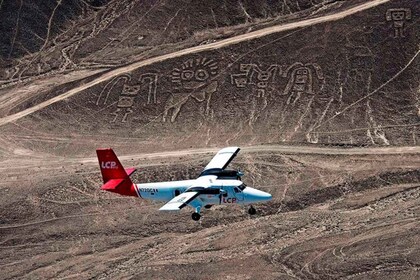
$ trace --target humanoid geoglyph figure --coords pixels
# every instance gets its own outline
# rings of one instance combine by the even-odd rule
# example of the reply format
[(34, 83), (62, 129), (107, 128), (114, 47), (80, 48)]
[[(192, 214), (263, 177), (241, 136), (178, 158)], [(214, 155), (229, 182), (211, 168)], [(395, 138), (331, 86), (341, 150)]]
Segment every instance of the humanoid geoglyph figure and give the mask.
[[(116, 104), (117, 109), (110, 114), (113, 116), (111, 123), (115, 123), (120, 119), (123, 123), (127, 121), (129, 116), (133, 111), (134, 106), (141, 100), (147, 99), (145, 106), (152, 104), (157, 104), (157, 95), (156, 97), (158, 75), (154, 73), (146, 73), (141, 75), (137, 81), (133, 78), (131, 74), (124, 74), (114, 78), (109, 82), (105, 86), (100, 93), (96, 101), (96, 106), (111, 106), (107, 104)], [(118, 92), (118, 98), (116, 101), (116, 95)]]
[(386, 13), (386, 20), (389, 21), (393, 21), (394, 31), (394, 38), (401, 37), (405, 37), (404, 32), (404, 24), (406, 20), (410, 20), (411, 18), (411, 10), (407, 8), (394, 8), (392, 9), (388, 9)]
[(262, 68), (255, 64), (240, 64), (239, 73), (233, 74), (231, 76), (231, 83), (238, 88), (245, 88), (249, 85), (256, 87), (257, 93), (257, 97), (265, 97), (266, 91), (272, 86), (273, 86), (277, 75), (281, 73), (281, 67), (275, 64), (271, 65), (266, 69)]
[(122, 119), (121, 122), (126, 122), (127, 120), (128, 115), (132, 113), (133, 112), (132, 108), (134, 104), (136, 96), (139, 94), (141, 87), (140, 85), (135, 85), (131, 86), (131, 85), (124, 84), (124, 85), (117, 104), (117, 110), (111, 114), (115, 116), (112, 122), (116, 122), (117, 118), (122, 115)]
[(287, 104), (295, 104), (301, 97), (302, 93), (311, 95), (315, 95), (314, 86), (314, 79), (323, 80), (324, 78), (322, 71), (319, 65), (315, 63), (303, 64), (299, 62), (295, 63), (286, 69), (282, 76), (289, 78), (287, 84), (283, 93), (283, 95), (289, 95), (287, 100)]

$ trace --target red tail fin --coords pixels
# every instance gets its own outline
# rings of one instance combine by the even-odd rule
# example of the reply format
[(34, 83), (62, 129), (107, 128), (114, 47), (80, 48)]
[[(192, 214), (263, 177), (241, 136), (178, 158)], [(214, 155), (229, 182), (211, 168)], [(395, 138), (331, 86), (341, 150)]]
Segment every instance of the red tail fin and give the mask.
[(98, 149), (96, 150), (103, 179), (104, 184), (101, 189), (121, 194), (121, 195), (138, 196), (134, 185), (129, 177), (136, 169), (131, 168), (126, 170), (123, 167), (112, 149)]

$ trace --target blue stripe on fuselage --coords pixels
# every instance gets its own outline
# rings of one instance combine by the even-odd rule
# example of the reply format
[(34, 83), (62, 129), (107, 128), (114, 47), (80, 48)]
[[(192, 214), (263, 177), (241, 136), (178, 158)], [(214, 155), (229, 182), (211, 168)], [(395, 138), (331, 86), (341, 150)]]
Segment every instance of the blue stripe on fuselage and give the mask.
[(168, 201), (172, 199), (175, 195), (175, 191), (177, 190), (181, 193), (185, 191), (185, 190), (193, 185), (196, 180), (183, 180), (181, 181), (162, 182), (150, 183), (144, 183), (136, 185), (139, 196), (145, 199), (148, 199), (160, 201)]

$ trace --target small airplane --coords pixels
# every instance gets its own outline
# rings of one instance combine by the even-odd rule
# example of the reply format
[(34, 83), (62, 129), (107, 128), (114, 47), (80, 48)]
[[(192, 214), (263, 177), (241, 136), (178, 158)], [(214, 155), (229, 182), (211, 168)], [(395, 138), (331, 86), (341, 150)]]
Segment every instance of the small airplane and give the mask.
[(248, 212), (251, 215), (256, 214), (256, 210), (251, 204), (271, 200), (272, 196), (268, 193), (245, 185), (241, 180), (242, 172), (233, 170), (226, 170), (226, 168), (241, 149), (237, 147), (228, 147), (219, 151), (207, 165), (197, 179), (176, 181), (135, 184), (132, 182), (129, 176), (135, 172), (135, 168), (124, 169), (113, 150), (111, 149), (96, 149), (97, 154), (104, 183), (101, 187), (102, 190), (117, 193), (121, 195), (138, 197), (146, 199), (168, 202), (158, 210), (167, 211), (176, 211), (180, 210), (186, 206), (192, 207), (195, 211), (192, 215), (193, 220), (198, 221), (201, 217), (200, 212), (203, 207), (207, 209), (216, 204), (237, 204), (250, 205)]

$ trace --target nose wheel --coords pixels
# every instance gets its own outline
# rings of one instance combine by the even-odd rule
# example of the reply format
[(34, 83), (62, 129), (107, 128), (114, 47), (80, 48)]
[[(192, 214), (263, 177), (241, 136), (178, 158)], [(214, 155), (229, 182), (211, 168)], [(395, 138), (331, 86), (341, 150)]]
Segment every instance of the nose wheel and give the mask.
[(248, 208), (248, 213), (251, 215), (255, 215), (256, 213), (256, 209), (252, 206), (250, 206), (249, 210)]
[(192, 214), (192, 218), (194, 221), (198, 221), (201, 217), (201, 215), (200, 214), (195, 212), (195, 213)]

